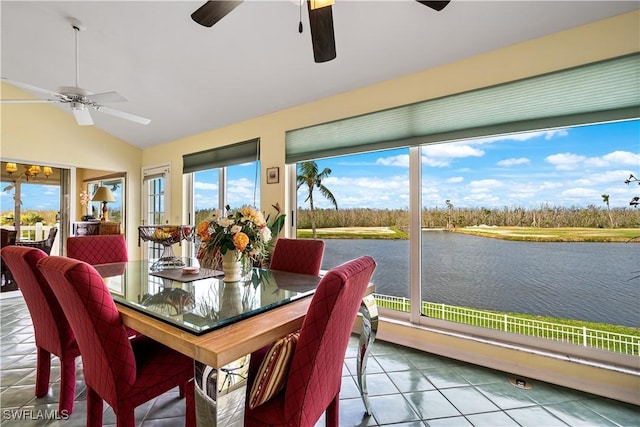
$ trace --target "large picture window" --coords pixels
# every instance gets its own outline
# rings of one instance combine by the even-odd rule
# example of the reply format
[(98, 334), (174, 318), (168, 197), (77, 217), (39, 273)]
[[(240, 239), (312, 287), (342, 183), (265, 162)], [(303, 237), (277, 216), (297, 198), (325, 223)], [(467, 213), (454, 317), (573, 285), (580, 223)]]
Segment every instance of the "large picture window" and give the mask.
[[(317, 237), (325, 240), (324, 270), (361, 254), (372, 255), (379, 264), (374, 277), (379, 306), (397, 313), (417, 313), (421, 323), (428, 324), (434, 320), (527, 334), (527, 327), (513, 326), (519, 316), (531, 325), (530, 318), (556, 324), (580, 324), (587, 328), (611, 329), (609, 325), (638, 329), (637, 306), (640, 294), (637, 284), (637, 250), (640, 222), (640, 210), (629, 204), (638, 193), (637, 181), (625, 182), (630, 176), (640, 176), (640, 121), (634, 120), (422, 145), (416, 151), (420, 161), (412, 163), (410, 149), (395, 149), (313, 160), (319, 174), (330, 169), (321, 182), (337, 201), (338, 209), (316, 188), (313, 195), (315, 214), (309, 208), (309, 190), (302, 184), (297, 193), (297, 233), (300, 238), (312, 237), (312, 217)], [(410, 212), (420, 209), (419, 233), (410, 233)], [(418, 256), (420, 267), (416, 273), (411, 268), (411, 256)], [(410, 191), (414, 177), (419, 177), (418, 195)], [(412, 238), (418, 242), (420, 251), (410, 250)], [(296, 164), (300, 175), (303, 161)]]

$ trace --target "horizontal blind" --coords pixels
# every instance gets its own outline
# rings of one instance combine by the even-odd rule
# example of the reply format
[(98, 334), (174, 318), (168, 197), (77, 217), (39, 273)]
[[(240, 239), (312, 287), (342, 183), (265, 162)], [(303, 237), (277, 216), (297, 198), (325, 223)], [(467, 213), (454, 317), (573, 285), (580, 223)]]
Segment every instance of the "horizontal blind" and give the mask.
[(259, 160), (259, 138), (252, 139), (230, 145), (189, 154), (183, 155), (183, 173), (188, 173), (238, 164), (253, 162)]
[(640, 55), (635, 54), (614, 59), (471, 91), (295, 130), (286, 132), (286, 162), (290, 163), (359, 152), (504, 134), (527, 131), (618, 120), (626, 120), (640, 117)]

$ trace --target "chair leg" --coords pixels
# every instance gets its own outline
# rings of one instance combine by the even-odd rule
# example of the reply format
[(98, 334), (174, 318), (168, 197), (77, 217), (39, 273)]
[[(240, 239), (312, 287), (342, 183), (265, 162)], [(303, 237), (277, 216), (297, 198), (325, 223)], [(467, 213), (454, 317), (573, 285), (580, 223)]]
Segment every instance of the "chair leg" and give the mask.
[(87, 427), (102, 427), (103, 413), (103, 400), (91, 387), (87, 386)]
[(36, 381), (35, 393), (36, 397), (41, 397), (47, 394), (49, 389), (50, 374), (51, 358), (50, 352), (46, 350), (41, 347), (37, 347), (37, 358)]
[(195, 381), (196, 380), (192, 379), (183, 385), (183, 389), (185, 398), (186, 410), (185, 427), (195, 427), (196, 425), (195, 395)]
[(326, 410), (326, 427), (339, 427), (339, 392), (334, 398), (329, 405)]
[(59, 411), (61, 415), (65, 415), (65, 410), (67, 415), (73, 412), (76, 382), (76, 368), (75, 357), (66, 356), (61, 358), (61, 374)]
[(117, 415), (116, 413), (117, 421), (117, 427), (135, 427), (135, 408), (130, 408), (125, 410), (121, 410)]

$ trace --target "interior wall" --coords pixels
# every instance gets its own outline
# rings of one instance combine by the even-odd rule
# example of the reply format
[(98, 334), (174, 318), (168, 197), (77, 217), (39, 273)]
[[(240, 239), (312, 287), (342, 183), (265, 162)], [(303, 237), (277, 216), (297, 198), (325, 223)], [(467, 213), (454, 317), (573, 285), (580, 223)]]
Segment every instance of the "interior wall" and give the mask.
[[(94, 127), (76, 125), (73, 116), (47, 104), (17, 104), (0, 106), (0, 143), (2, 159), (31, 163), (47, 163), (116, 172), (128, 172), (127, 210), (127, 230), (136, 230), (140, 215), (141, 167), (170, 162), (172, 170), (171, 189), (171, 222), (184, 223), (183, 212), (182, 155), (221, 146), (257, 137), (261, 139), (261, 208), (270, 214), (271, 204), (278, 202), (288, 211), (293, 207), (285, 197), (286, 174), (284, 160), (286, 131), (493, 85), (546, 73), (640, 51), (640, 12), (636, 11), (494, 51), (399, 78), (312, 102), (221, 128), (194, 135), (144, 150), (139, 149)], [(279, 184), (265, 184), (265, 170), (269, 167), (280, 167), (281, 177)], [(2, 83), (2, 96), (7, 98), (24, 97), (25, 93)], [(136, 233), (128, 233), (128, 243), (131, 254), (138, 254)], [(74, 187), (71, 194), (78, 193)]]
[[(137, 230), (139, 214), (142, 150), (127, 143), (93, 126), (78, 126), (73, 116), (55, 107), (45, 104), (16, 104), (6, 105), (0, 104), (0, 153), (3, 161), (7, 160), (38, 164), (45, 163), (64, 168), (76, 167), (103, 171), (102, 175), (126, 171), (129, 179), (127, 191), (127, 209), (134, 209), (135, 216), (127, 212), (127, 230)], [(72, 219), (79, 211), (79, 193), (84, 175), (80, 169), (72, 178), (71, 194), (78, 198), (70, 201)], [(1, 84), (2, 98), (23, 98), (31, 96), (9, 85)], [(137, 233), (127, 232), (127, 238), (129, 251), (137, 254)]]
[[(512, 81), (628, 54), (639, 51), (640, 13), (636, 11), (498, 50), (403, 77), (312, 102), (229, 126), (195, 135), (145, 150), (143, 154), (143, 164), (148, 165), (172, 159), (172, 214), (174, 222), (182, 222), (177, 216), (181, 211), (182, 195), (182, 155), (225, 145), (257, 137), (261, 137), (261, 209), (270, 214), (271, 204), (278, 202), (289, 211), (295, 208), (295, 201), (285, 201), (285, 135), (286, 131), (354, 116)], [(270, 167), (280, 167), (281, 177), (279, 184), (265, 184), (265, 170)]]

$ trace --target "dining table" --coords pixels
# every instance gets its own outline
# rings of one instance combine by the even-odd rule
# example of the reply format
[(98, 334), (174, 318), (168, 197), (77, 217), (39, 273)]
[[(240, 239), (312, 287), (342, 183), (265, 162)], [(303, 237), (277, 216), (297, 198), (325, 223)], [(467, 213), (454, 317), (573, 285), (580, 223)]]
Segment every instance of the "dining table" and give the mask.
[[(95, 266), (107, 286), (125, 325), (144, 335), (188, 356), (194, 360), (198, 425), (218, 425), (218, 401), (221, 396), (245, 384), (250, 354), (288, 334), (300, 329), (314, 293), (324, 272), (317, 276), (260, 268), (248, 268), (240, 282), (225, 282), (222, 271), (200, 267), (196, 258), (182, 258), (185, 267), (154, 271), (152, 260), (136, 260)], [(374, 296), (375, 286), (371, 282), (360, 305), (361, 322), (356, 376), (365, 411), (371, 414), (366, 381), (367, 360), (377, 332), (378, 314)]]

